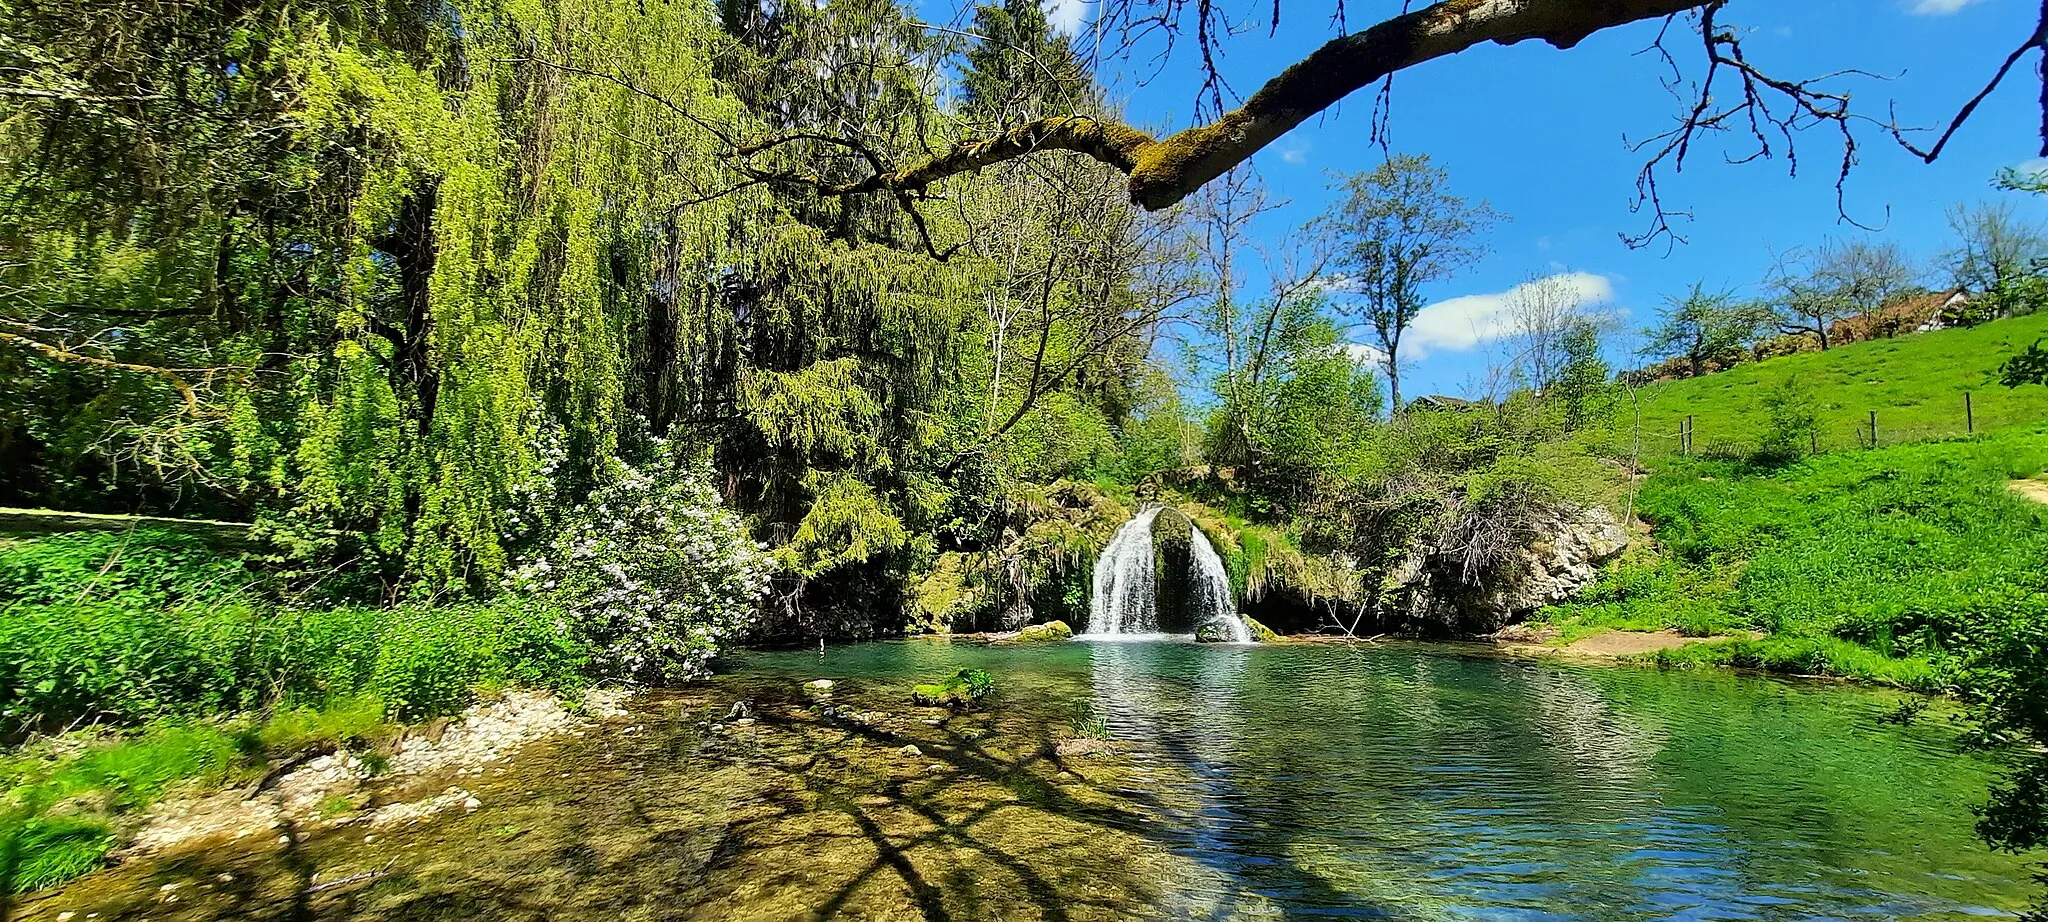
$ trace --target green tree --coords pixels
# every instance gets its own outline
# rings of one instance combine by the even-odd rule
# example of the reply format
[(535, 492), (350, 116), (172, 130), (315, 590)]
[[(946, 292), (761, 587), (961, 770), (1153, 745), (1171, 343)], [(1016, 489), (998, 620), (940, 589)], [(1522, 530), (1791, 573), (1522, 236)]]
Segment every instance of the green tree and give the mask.
[(1726, 359), (1739, 351), (1756, 336), (1768, 318), (1768, 313), (1758, 307), (1740, 302), (1729, 291), (1709, 292), (1703, 282), (1696, 282), (1685, 296), (1668, 296), (1660, 310), (1659, 323), (1644, 332), (1647, 342), (1642, 353), (1648, 356), (1683, 358), (1692, 377), (1706, 374), (1710, 363)]
[(1337, 187), (1345, 193), (1328, 217), (1339, 242), (1335, 266), (1342, 275), (1341, 289), (1352, 297), (1339, 308), (1362, 323), (1383, 360), (1392, 412), (1401, 412), (1400, 365), (1403, 336), (1424, 305), (1428, 287), (1449, 280), (1479, 260), (1488, 250), (1481, 237), (1504, 218), (1484, 202), (1472, 203), (1450, 191), (1450, 176), (1424, 155), (1396, 155), (1372, 171), (1342, 176)]

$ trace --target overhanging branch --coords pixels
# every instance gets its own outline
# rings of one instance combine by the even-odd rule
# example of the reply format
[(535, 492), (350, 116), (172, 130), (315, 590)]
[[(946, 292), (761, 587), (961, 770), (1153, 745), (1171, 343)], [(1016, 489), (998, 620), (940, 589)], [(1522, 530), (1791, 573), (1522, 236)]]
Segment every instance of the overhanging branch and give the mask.
[[(1704, 0), (1443, 0), (1430, 6), (1331, 41), (1269, 81), (1242, 105), (1212, 122), (1160, 139), (1123, 124), (1074, 115), (1039, 118), (990, 138), (959, 143), (945, 151), (901, 169), (881, 170), (852, 183), (834, 184), (812, 181), (824, 195), (846, 195), (885, 190), (918, 193), (936, 181), (1046, 149), (1082, 153), (1128, 174), (1131, 201), (1153, 211), (1171, 206), (1300, 124), (1355, 91), (1396, 72), (1485, 43), (1510, 44), (1535, 39), (1566, 49), (1601, 30), (1701, 7)], [(779, 176), (802, 182), (806, 176)]]

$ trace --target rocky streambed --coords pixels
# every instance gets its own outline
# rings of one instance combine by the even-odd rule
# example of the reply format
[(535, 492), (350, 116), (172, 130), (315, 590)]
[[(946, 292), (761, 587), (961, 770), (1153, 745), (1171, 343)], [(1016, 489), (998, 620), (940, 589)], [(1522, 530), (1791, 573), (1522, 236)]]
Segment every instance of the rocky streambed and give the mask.
[(894, 686), (728, 678), (696, 689), (598, 701), (587, 716), (572, 714), (545, 696), (514, 694), (401, 748), (381, 775), (350, 755), (322, 755), (256, 791), (240, 789), (166, 803), (114, 866), (60, 889), (20, 898), (6, 918), (27, 920), (396, 919), (658, 919), (937, 918), (969, 881), (977, 918), (1117, 918), (1118, 912), (1089, 905), (1107, 893), (1121, 906), (1151, 904), (1175, 857), (1144, 840), (1144, 810), (1122, 783), (1129, 767), (1115, 742), (1077, 737), (1039, 711), (1012, 708), (969, 713), (916, 707)]

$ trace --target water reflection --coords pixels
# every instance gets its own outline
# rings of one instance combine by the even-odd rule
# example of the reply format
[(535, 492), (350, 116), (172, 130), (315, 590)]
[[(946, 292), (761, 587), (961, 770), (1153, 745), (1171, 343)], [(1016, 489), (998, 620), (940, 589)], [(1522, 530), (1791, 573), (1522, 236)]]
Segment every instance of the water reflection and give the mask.
[(1867, 720), (1868, 699), (1853, 691), (1818, 694), (1771, 682), (1508, 662), (1394, 650), (1208, 648), (1166, 643), (1090, 648), (1091, 700), (1114, 732), (1157, 763), (1141, 782), (1157, 786), (1173, 846), (1218, 873), (1197, 902), (1235, 918), (1407, 917), (1434, 918), (1740, 919), (1957, 917), (2001, 914), (2019, 905), (2024, 891), (2017, 863), (1989, 853), (1970, 837), (1968, 804), (1985, 778), (1985, 767), (1931, 742), (1935, 729), (1893, 732)]

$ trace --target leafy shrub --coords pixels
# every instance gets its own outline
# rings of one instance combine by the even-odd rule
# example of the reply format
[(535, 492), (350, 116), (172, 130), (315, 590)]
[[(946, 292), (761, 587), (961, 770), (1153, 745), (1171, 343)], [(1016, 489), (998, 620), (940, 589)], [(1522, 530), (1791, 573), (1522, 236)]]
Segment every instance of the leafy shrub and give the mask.
[(1819, 429), (1819, 407), (1807, 390), (1801, 389), (1796, 377), (1788, 377), (1783, 383), (1768, 390), (1761, 400), (1766, 416), (1766, 425), (1761, 442), (1761, 452), (1767, 456), (1781, 458), (1795, 457), (1809, 450)]
[(748, 535), (741, 517), (723, 508), (703, 466), (686, 469), (666, 461), (644, 472), (631, 469), (572, 513), (548, 550), (518, 567), (510, 581), (518, 590), (556, 601), (591, 648), (594, 668), (603, 673), (651, 683), (701, 677), (720, 646), (748, 623), (771, 572), (771, 559)]
[(369, 690), (386, 703), (392, 716), (405, 721), (454, 711), (473, 701), (477, 687), (512, 683), (563, 690), (575, 684), (589, 658), (582, 642), (558, 610), (510, 598), (494, 605), (407, 606), (390, 611), (383, 621)]

